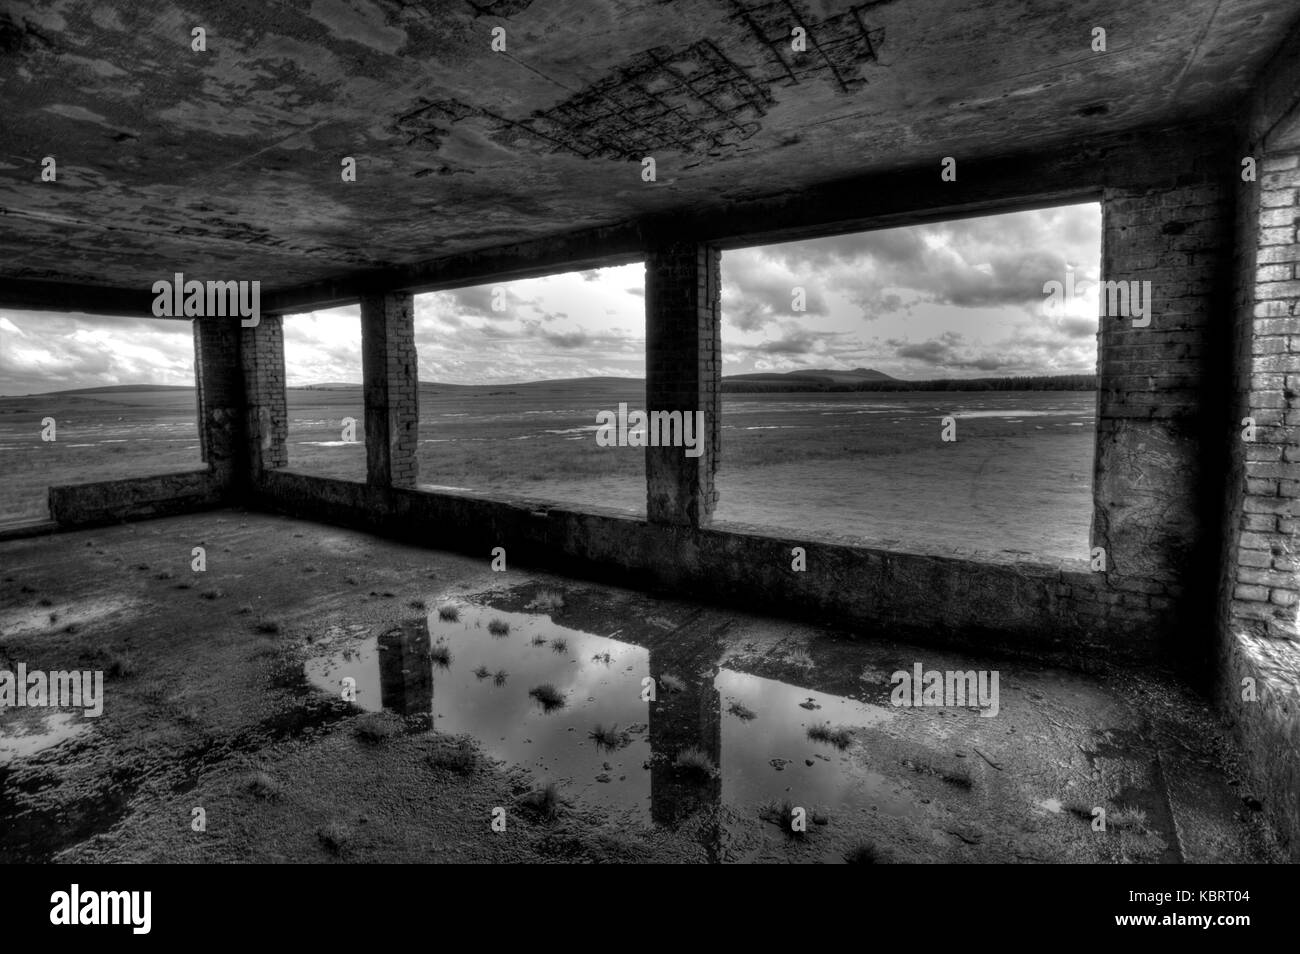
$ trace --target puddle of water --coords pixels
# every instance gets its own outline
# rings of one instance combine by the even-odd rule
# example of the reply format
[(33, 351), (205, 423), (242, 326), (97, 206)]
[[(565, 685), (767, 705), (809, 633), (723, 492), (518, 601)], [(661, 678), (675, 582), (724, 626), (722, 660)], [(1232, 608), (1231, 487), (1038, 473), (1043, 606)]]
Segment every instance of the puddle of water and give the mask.
[[(15, 606), (0, 611), (0, 633), (9, 636), (26, 635), (60, 629), (72, 624), (78, 627), (102, 622), (115, 614), (136, 611), (143, 605), (141, 601), (128, 597), (110, 596), (101, 598), (95, 597), (75, 601), (61, 602), (56, 606), (48, 607)], [(57, 614), (57, 622), (50, 622), (51, 613)]]
[[(314, 686), (336, 697), (344, 677), (356, 679), (357, 704), (368, 711), (387, 709), (405, 716), (425, 715), (440, 732), (472, 735), (490, 756), (530, 770), (541, 780), (562, 780), (565, 795), (670, 825), (697, 810), (724, 803), (751, 811), (773, 799), (827, 809), (844, 808), (916, 816), (920, 810), (907, 787), (860, 764), (860, 742), (843, 749), (807, 738), (808, 728), (818, 723), (855, 728), (879, 726), (895, 717), (888, 709), (710, 665), (697, 672), (674, 662), (673, 653), (556, 625), (548, 617), (467, 605), (453, 622), (431, 615), (393, 627), (353, 648), (306, 662), (305, 675)], [(677, 765), (680, 752), (698, 749), (717, 770), (710, 775)], [(529, 691), (547, 683), (564, 696), (564, 706), (548, 711)], [(590, 735), (597, 725), (619, 728), (615, 749), (602, 748)], [(658, 697), (654, 703), (642, 699), (642, 678), (655, 677)]]
[(5, 765), (19, 758), (26, 758), (46, 750), (85, 733), (89, 727), (78, 713), (73, 711), (45, 710), (37, 718), (11, 719), (8, 725), (0, 727), (0, 765)]

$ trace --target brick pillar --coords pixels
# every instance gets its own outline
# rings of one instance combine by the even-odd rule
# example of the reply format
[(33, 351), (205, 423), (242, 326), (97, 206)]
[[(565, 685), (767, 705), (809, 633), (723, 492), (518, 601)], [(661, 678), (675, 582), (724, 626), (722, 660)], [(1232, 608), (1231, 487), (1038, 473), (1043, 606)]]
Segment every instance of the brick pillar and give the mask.
[(246, 450), (244, 443), (244, 400), (240, 358), (239, 321), (219, 318), (197, 318), (193, 322), (201, 452), (212, 473), (225, 483), (233, 483), (243, 470)]
[(652, 411), (704, 412), (703, 455), (688, 458), (681, 447), (646, 447), (647, 517), (652, 522), (694, 527), (708, 524), (717, 501), (715, 476), (720, 454), (720, 251), (691, 241), (657, 246), (647, 253), (645, 295), (647, 352), (646, 409)]
[[(1238, 287), (1236, 350), (1237, 398), (1232, 437), (1234, 463), (1226, 519), (1227, 622), (1229, 633), (1296, 640), (1300, 592), (1300, 403), (1300, 248), (1296, 229), (1300, 222), (1300, 151), (1266, 157), (1259, 164), (1259, 183), (1242, 183), (1237, 269)], [(1256, 426), (1255, 441), (1243, 441), (1241, 420), (1252, 417)]]
[(246, 439), (250, 477), (255, 480), (264, 469), (287, 466), (287, 410), (282, 316), (276, 315), (262, 315), (257, 326), (239, 329), (245, 405)]
[[(1212, 326), (1229, 302), (1217, 298), (1227, 276), (1226, 253), (1231, 244), (1232, 196), (1217, 171), (1191, 172), (1148, 187), (1107, 189), (1103, 199), (1103, 240), (1102, 281), (1150, 283), (1149, 317), (1104, 315), (1099, 319), (1098, 406), (1092, 546), (1105, 548), (1107, 599), (1115, 604), (1163, 614), (1163, 634), (1186, 633), (1187, 626), (1204, 621), (1212, 605), (1214, 552), (1207, 531), (1215, 517), (1206, 508), (1217, 508), (1216, 481), (1220, 481), (1222, 398), (1206, 369), (1213, 361)], [(1208, 650), (1208, 634), (1193, 647), (1185, 635), (1179, 652), (1188, 655)], [(1109, 297), (1103, 288), (1101, 306), (1105, 312)]]
[(367, 456), (367, 482), (374, 487), (415, 487), (418, 478), (416, 453), (418, 438), (418, 381), (413, 319), (413, 297), (409, 294), (391, 293), (362, 298), (361, 303), (362, 344)]

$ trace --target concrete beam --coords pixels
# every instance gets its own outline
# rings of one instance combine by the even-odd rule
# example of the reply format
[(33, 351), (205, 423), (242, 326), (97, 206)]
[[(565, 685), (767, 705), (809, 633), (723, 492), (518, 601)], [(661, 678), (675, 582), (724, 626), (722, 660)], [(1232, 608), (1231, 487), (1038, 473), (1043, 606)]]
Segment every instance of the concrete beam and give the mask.
[(613, 226), (586, 230), (545, 240), (516, 243), (415, 264), (356, 273), (328, 281), (263, 293), (263, 311), (282, 314), (354, 303), (363, 297), (391, 292), (420, 293), (460, 287), (487, 280), (508, 281), (569, 271), (633, 263), (643, 258), (643, 243), (639, 229), (632, 222)]
[(364, 296), (390, 291), (417, 293), (633, 262), (642, 259), (649, 248), (687, 238), (724, 249), (818, 237), (1099, 199), (1103, 189), (1174, 185), (1179, 156), (1206, 141), (1227, 140), (1227, 125), (1193, 124), (1173, 127), (1143, 128), (1080, 142), (1064, 140), (1054, 148), (992, 157), (957, 156), (957, 180), (945, 183), (940, 177), (941, 154), (925, 166), (835, 181), (816, 187), (670, 216), (648, 216), (603, 227), (353, 275), (293, 288), (263, 292), (263, 311), (281, 314), (355, 302)]
[(1262, 146), (1266, 151), (1296, 147), (1300, 142), (1300, 22), (1281, 44), (1255, 80), (1249, 103), (1246, 137), (1250, 144)]
[[(78, 285), (50, 282), (7, 279), (0, 279), (0, 307), (31, 311), (76, 312), (99, 315), (154, 318), (152, 307), (155, 296), (147, 289)], [(183, 317), (177, 320), (191, 320)]]
[[(1097, 199), (1102, 189), (1161, 180), (1178, 164), (1164, 161), (1198, 140), (1218, 133), (1200, 125), (1137, 130), (1036, 152), (987, 158), (957, 156), (957, 181), (941, 182), (937, 154), (932, 165), (832, 182), (818, 187), (675, 216), (647, 217), (541, 240), (516, 243), (412, 264), (358, 272), (322, 282), (282, 289), (263, 289), (262, 312), (282, 314), (353, 303), (366, 296), (392, 291), (415, 293), (641, 261), (647, 249), (669, 238), (691, 237), (727, 249)], [(1, 279), (0, 308), (153, 317), (150, 290)]]

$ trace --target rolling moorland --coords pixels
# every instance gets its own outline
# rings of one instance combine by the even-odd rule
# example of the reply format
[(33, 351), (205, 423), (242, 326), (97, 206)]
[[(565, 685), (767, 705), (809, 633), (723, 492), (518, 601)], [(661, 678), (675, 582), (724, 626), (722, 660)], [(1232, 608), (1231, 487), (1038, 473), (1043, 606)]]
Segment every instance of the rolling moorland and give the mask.
[[(876, 371), (848, 371), (724, 378), (718, 520), (928, 552), (977, 552), (1056, 561), (1087, 559), (1096, 396), (1073, 377), (1052, 390), (1011, 389), (974, 381), (979, 390), (919, 390)], [(504, 385), (421, 385), (420, 483), (432, 487), (645, 513), (644, 452), (636, 447), (597, 447), (594, 438), (597, 410), (644, 406), (644, 381), (624, 378), (589, 378)], [(201, 468), (193, 388), (138, 386), (88, 389), (0, 399), (0, 521), (46, 518), (48, 486)], [(289, 389), (289, 468), (343, 479), (364, 480), (365, 465), (361, 386), (339, 382)], [(41, 420), (49, 416), (57, 420), (56, 441), (41, 441)], [(957, 419), (957, 441), (941, 441), (942, 417)], [(356, 443), (343, 441), (343, 418), (357, 419)]]

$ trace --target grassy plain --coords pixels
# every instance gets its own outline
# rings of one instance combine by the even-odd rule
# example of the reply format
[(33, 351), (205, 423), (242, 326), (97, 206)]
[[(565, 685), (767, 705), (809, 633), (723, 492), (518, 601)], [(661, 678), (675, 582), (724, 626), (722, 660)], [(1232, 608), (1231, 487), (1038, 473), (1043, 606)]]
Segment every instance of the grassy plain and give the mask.
[[(717, 520), (753, 524), (805, 535), (834, 534), (870, 543), (940, 551), (1008, 552), (1054, 559), (1083, 559), (1087, 556), (1095, 417), (1094, 392), (1008, 392), (777, 393), (724, 395)], [(595, 505), (644, 514), (644, 451), (635, 447), (598, 447), (594, 439), (596, 411), (645, 405), (641, 380), (605, 378), (495, 386), (428, 385), (422, 388), (419, 456), (421, 485), (537, 498), (573, 505)], [(193, 389), (121, 389), (0, 399), (0, 521), (45, 517), (48, 486), (201, 468)], [(365, 479), (363, 392), (356, 385), (289, 389), (289, 468), (344, 479)], [(957, 418), (956, 442), (941, 441), (943, 416)], [(41, 420), (55, 417), (57, 441), (41, 441)], [(356, 443), (342, 441), (345, 417), (357, 419)]]

